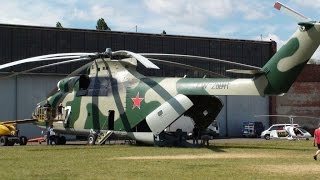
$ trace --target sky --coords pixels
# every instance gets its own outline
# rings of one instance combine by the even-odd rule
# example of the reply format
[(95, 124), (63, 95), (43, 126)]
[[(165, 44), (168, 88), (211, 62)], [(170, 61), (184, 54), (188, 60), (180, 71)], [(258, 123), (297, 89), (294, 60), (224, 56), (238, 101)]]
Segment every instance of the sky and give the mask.
[[(271, 0), (162, 0), (26, 0), (22, 1), (14, 0), (2, 0), (0, 8), (0, 23), (5, 24), (17, 24), (54, 27), (59, 20), (64, 28), (91, 29), (95, 29), (96, 23), (99, 18), (104, 18), (111, 30), (118, 31), (135, 32), (137, 27), (137, 32), (150, 33), (161, 33), (164, 29), (167, 34), (178, 35), (185, 35), (236, 39), (261, 40), (269, 41), (271, 39), (278, 43), (278, 48), (282, 46), (298, 27), (295, 19), (273, 8), (275, 1)], [(313, 20), (320, 20), (320, 0), (283, 0), (281, 2)], [(318, 49), (313, 58), (320, 59), (320, 49)]]

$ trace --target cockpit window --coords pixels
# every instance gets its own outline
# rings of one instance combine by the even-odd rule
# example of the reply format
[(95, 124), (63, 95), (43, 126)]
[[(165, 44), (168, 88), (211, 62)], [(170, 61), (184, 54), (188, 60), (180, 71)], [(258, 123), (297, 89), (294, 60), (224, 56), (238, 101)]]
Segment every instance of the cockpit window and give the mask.
[(89, 86), (90, 82), (90, 77), (89, 79), (88, 75), (81, 75), (79, 79), (79, 89), (76, 95), (79, 96), (86, 96), (87, 94), (87, 90)]
[(87, 76), (89, 75), (81, 75), (79, 79), (79, 90), (85, 90), (89, 87), (90, 81), (89, 77)]

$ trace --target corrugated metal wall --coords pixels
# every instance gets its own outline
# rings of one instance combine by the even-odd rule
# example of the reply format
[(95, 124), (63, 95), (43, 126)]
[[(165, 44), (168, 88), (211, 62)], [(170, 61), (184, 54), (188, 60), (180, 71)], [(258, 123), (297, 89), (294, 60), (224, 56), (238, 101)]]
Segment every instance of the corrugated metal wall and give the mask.
[(269, 127), (269, 121), (267, 117), (259, 118), (255, 118), (254, 115), (269, 114), (269, 97), (251, 96), (219, 96), (223, 102), (224, 106), (217, 118), (221, 129), (221, 136), (234, 137), (242, 137), (242, 123), (246, 121), (259, 121), (263, 123), (265, 127)]
[[(38, 102), (44, 100), (49, 92), (56, 87), (58, 81), (66, 76), (57, 75), (53, 76), (41, 75), (20, 75), (11, 79), (1, 80), (0, 87), (0, 120), (8, 120), (25, 119), (30, 118), (32, 113)], [(26, 124), (22, 125), (19, 125), (22, 135), (26, 135), (29, 137), (36, 137), (41, 135), (39, 129), (35, 126), (31, 124)]]
[[(69, 52), (103, 52), (107, 48), (112, 48), (112, 50), (127, 50), (139, 53), (140, 52), (167, 53), (184, 54), (218, 58), (262, 67), (268, 59), (273, 55), (275, 43), (273, 42), (242, 40), (200, 37), (182, 36), (152, 34), (89, 30), (52, 28), (11, 25), (0, 25), (0, 64), (18, 60), (29, 57), (47, 54)], [(160, 65), (161, 69), (156, 71), (143, 68), (139, 65), (138, 70), (146, 75), (153, 76), (182, 76), (187, 74), (194, 77), (202, 77), (203, 73), (191, 72), (179, 68), (164, 66)], [(218, 73), (236, 78), (236, 74), (225, 74), (225, 69), (242, 68), (237, 66), (225, 65), (218, 63), (205, 63), (193, 60), (186, 60), (181, 59), (169, 59), (169, 60), (181, 62), (211, 70)], [(61, 73), (68, 74), (86, 62), (80, 62), (51, 68), (38, 70), (35, 72), (44, 73)], [(41, 65), (48, 64), (48, 62), (38, 62), (30, 64), (4, 69), (0, 71), (5, 72), (9, 72), (13, 71), (17, 72)]]

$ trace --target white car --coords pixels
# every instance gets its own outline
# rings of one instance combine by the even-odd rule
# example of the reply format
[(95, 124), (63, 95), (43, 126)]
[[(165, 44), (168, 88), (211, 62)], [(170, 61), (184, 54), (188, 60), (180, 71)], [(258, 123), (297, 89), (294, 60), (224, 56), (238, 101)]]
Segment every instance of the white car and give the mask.
[[(291, 127), (289, 126), (298, 127), (300, 126), (297, 124), (274, 124), (271, 126), (266, 130), (261, 133), (261, 138), (266, 138), (264, 139), (269, 140), (270, 138), (277, 136), (275, 135), (276, 133), (278, 137), (284, 137), (288, 136), (288, 131), (287, 133), (286, 127)], [(271, 136), (272, 134), (272, 137)]]

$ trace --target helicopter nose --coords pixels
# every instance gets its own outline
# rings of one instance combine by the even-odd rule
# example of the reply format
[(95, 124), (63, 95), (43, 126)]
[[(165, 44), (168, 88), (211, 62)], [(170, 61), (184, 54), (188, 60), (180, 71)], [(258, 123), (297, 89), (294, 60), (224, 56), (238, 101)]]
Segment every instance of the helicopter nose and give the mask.
[(40, 106), (38, 103), (37, 105), (32, 113), (31, 117), (33, 118), (31, 119), (37, 119), (38, 121), (39, 117), (39, 110)]

